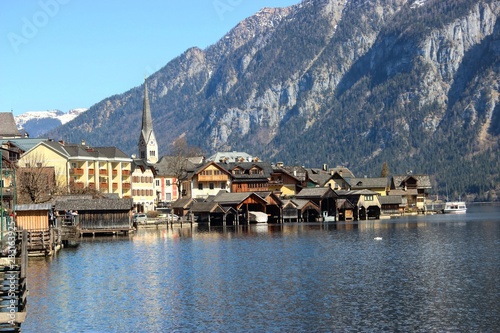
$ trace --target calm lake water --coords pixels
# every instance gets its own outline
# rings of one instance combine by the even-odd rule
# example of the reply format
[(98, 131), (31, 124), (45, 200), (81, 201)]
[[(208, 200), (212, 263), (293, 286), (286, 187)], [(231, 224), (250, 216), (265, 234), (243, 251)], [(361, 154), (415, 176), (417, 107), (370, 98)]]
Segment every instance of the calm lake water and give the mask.
[(28, 318), (22, 327), (24, 332), (330, 332), (500, 332), (500, 206), (470, 206), (467, 214), (409, 217), (380, 221), (370, 221), (357, 224), (308, 224), (258, 225), (234, 227), (189, 227), (140, 230), (134, 235), (125, 237), (84, 239), (77, 249), (64, 249), (51, 259), (30, 259), (28, 273), (29, 298)]

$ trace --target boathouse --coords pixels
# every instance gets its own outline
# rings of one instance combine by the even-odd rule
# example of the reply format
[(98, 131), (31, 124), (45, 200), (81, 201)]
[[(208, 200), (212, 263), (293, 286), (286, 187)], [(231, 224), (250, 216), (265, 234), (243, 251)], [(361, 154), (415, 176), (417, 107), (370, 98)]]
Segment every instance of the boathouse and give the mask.
[(335, 202), (338, 197), (337, 193), (329, 187), (321, 187), (305, 188), (300, 191), (296, 196), (297, 199), (310, 200), (316, 204), (320, 209), (321, 213), (327, 212), (329, 216), (335, 216), (336, 212), (336, 207)]
[(68, 211), (78, 215), (80, 231), (83, 235), (87, 234), (120, 233), (127, 233), (133, 230), (131, 217), (132, 215), (133, 203), (131, 198), (101, 198), (97, 199), (85, 199), (77, 200), (73, 199), (56, 201), (55, 208), (59, 215), (65, 215)]
[(319, 206), (310, 200), (297, 199), (293, 199), (285, 202), (283, 206), (283, 222), (314, 222), (318, 221), (319, 217), (321, 216), (321, 212)]
[(44, 255), (42, 256), (52, 255), (54, 251), (59, 250), (61, 243), (60, 230), (54, 226), (53, 214), (52, 209), (52, 204), (48, 203), (44, 204), (35, 204), (17, 205), (15, 206), (16, 216), (16, 227), (19, 231), (26, 230), (27, 232), (27, 250), (30, 255)]

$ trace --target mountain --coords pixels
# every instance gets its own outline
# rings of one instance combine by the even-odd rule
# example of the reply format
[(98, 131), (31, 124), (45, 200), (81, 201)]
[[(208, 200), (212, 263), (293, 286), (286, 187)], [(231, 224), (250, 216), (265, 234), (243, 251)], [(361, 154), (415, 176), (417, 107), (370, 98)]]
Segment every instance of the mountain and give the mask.
[(88, 110), (87, 108), (76, 108), (78, 109), (73, 109), (65, 113), (59, 110), (43, 111), (31, 111), (14, 117), (19, 130), (24, 130), (33, 138), (39, 137), (56, 128), (69, 122)]
[[(175, 139), (184, 135), (190, 145), (201, 147), (209, 154), (219, 150), (247, 151), (263, 159), (313, 167), (324, 164), (348, 166), (357, 175), (378, 176), (385, 160), (394, 174), (412, 171), (434, 175), (435, 189), (443, 194), (446, 188), (452, 197), (473, 193), (476, 199), (494, 199), (500, 183), (498, 150), (500, 130), (499, 76), (500, 36), (500, 2), (491, 0), (370, 0), (305, 0), (297, 5), (285, 8), (265, 8), (241, 22), (216, 43), (204, 50), (192, 47), (147, 79), (156, 134), (164, 155)], [(116, 145), (129, 154), (135, 153), (140, 132), (143, 87), (135, 87), (122, 94), (112, 96), (96, 104), (75, 120), (50, 132), (50, 136), (77, 143), (82, 139), (93, 145)]]

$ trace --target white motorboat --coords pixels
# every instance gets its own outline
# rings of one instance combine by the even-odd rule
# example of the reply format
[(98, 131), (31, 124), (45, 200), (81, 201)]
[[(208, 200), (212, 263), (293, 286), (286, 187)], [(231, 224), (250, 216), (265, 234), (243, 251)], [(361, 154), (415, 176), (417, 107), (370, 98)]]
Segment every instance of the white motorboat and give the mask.
[(465, 202), (461, 201), (457, 201), (453, 202), (446, 202), (443, 211), (443, 213), (448, 214), (461, 214), (466, 213), (467, 209)]

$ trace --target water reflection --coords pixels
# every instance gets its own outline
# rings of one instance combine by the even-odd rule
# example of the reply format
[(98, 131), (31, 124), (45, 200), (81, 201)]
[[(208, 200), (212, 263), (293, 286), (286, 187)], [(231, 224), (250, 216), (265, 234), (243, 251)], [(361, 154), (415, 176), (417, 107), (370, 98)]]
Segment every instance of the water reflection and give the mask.
[(445, 215), (404, 217), (396, 220), (368, 221), (349, 223), (258, 225), (227, 227), (189, 226), (142, 229), (130, 237), (86, 238), (76, 249), (65, 249), (52, 259), (30, 260), (29, 273), (30, 302), (28, 320), (23, 327), (23, 332), (83, 332), (88, 331), (111, 332), (263, 332), (428, 331), (495, 331), (500, 325), (499, 285), (500, 281), (500, 218), (499, 209), (471, 208), (467, 215), (450, 217)]

